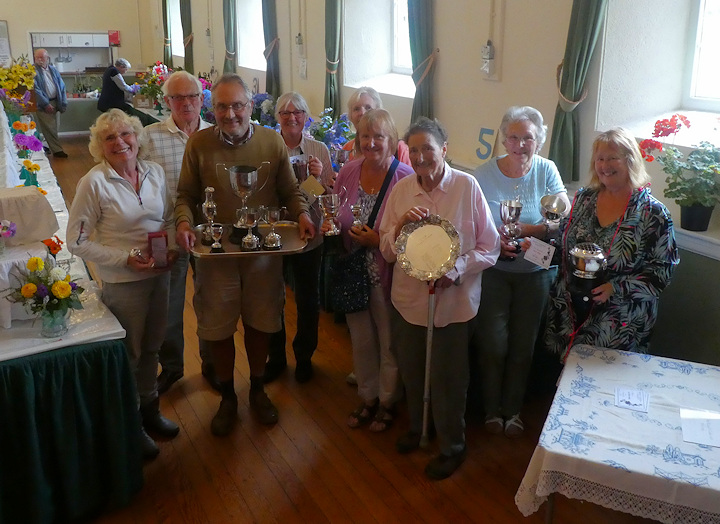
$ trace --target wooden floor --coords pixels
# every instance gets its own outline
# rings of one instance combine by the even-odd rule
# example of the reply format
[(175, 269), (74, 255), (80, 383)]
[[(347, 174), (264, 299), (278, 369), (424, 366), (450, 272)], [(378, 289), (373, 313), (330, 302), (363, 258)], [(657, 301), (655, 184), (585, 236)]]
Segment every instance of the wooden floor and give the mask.
[[(294, 360), (290, 351), (288, 372), (266, 389), (280, 411), (280, 421), (273, 427), (262, 426), (250, 415), (248, 407), (249, 373), (246, 359), (241, 348), (236, 360), (236, 384), (242, 421), (228, 438), (215, 438), (208, 427), (219, 403), (219, 395), (208, 386), (200, 374), (194, 314), (189, 300), (185, 308), (186, 376), (161, 398), (162, 414), (180, 423), (181, 431), (176, 439), (159, 443), (161, 451), (159, 458), (145, 466), (145, 486), (129, 507), (102, 515), (92, 522), (105, 524), (146, 523), (225, 523), (418, 522), (542, 523), (545, 518), (544, 509), (525, 519), (514, 505), (514, 496), (532, 454), (553, 396), (551, 392), (533, 396), (522, 413), (528, 431), (517, 441), (483, 432), (479, 414), (469, 413), (467, 433), (468, 459), (450, 479), (434, 483), (426, 478), (422, 469), (436, 450), (416, 452), (403, 457), (395, 452), (394, 442), (407, 426), (404, 413), (388, 432), (375, 435), (364, 429), (352, 430), (344, 423), (358, 401), (355, 389), (344, 381), (352, 366), (349, 336), (345, 324), (335, 324), (332, 315), (321, 313), (320, 342), (314, 357), (315, 379), (301, 386), (293, 379)], [(586, 503), (557, 497), (553, 522), (557, 524), (621, 524), (651, 522)], [(87, 151), (87, 138), (62, 139), (68, 159), (52, 159), (52, 164), (67, 200), (72, 198), (77, 180), (94, 164)], [(288, 334), (295, 333), (294, 302), (286, 313)], [(242, 348), (242, 340), (236, 336), (236, 345)]]

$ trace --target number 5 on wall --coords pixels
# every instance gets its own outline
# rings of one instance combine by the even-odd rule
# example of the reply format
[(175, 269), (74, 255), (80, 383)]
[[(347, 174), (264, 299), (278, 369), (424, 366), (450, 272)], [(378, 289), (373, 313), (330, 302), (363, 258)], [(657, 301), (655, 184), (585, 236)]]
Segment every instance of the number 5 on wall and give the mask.
[(481, 128), (479, 135), (479, 141), (481, 146), (476, 149), (476, 154), (479, 159), (484, 160), (490, 157), (493, 147), (491, 143), (484, 139), (484, 136), (492, 137), (495, 133), (494, 129), (485, 128)]

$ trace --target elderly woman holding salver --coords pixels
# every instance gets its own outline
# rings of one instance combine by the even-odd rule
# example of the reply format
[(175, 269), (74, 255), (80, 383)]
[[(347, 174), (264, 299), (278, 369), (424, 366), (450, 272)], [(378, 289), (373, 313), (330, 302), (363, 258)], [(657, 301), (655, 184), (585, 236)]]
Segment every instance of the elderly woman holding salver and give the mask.
[[(92, 127), (89, 148), (94, 159), (99, 162), (79, 182), (71, 208), (67, 230), (67, 246), (72, 253), (96, 265), (98, 275), (102, 283), (102, 299), (126, 331), (125, 343), (137, 386), (139, 407), (144, 427), (164, 437), (175, 437), (179, 431), (178, 425), (160, 415), (156, 380), (159, 348), (164, 338), (168, 307), (169, 269), (177, 253), (171, 250), (164, 268), (148, 251), (148, 233), (167, 232), (169, 241), (174, 244), (173, 209), (162, 168), (154, 162), (146, 162), (138, 158), (145, 138), (141, 122), (117, 109), (112, 109), (99, 117)], [(159, 452), (157, 445), (141, 427), (141, 445), (145, 458), (154, 458)]]

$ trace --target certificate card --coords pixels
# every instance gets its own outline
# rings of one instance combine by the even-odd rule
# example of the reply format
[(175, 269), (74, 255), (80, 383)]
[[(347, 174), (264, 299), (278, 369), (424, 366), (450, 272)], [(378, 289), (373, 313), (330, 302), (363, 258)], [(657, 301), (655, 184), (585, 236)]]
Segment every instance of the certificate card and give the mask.
[(556, 248), (534, 237), (530, 237), (530, 248), (525, 252), (524, 256), (525, 260), (529, 261), (546, 269), (550, 267), (554, 253)]
[(621, 387), (615, 387), (615, 405), (618, 407), (643, 412), (648, 412), (649, 398), (649, 394), (645, 391)]
[(300, 188), (306, 197), (307, 200), (310, 205), (314, 203), (318, 196), (323, 194), (325, 190), (324, 186), (313, 176), (308, 176), (306, 180), (300, 184)]
[(680, 409), (683, 441), (707, 445), (716, 447), (720, 447), (720, 413), (708, 411), (685, 409)]

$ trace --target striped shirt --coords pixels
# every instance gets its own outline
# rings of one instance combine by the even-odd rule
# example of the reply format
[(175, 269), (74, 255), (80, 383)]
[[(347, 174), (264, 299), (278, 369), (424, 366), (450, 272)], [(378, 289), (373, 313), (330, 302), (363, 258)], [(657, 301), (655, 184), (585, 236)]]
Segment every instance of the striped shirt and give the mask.
[[(177, 194), (177, 187), (185, 149), (189, 136), (179, 129), (170, 115), (166, 120), (149, 125), (145, 129), (148, 139), (148, 143), (144, 150), (146, 159), (160, 164), (165, 171), (166, 183), (174, 204)], [(198, 131), (213, 126), (201, 119)]]

